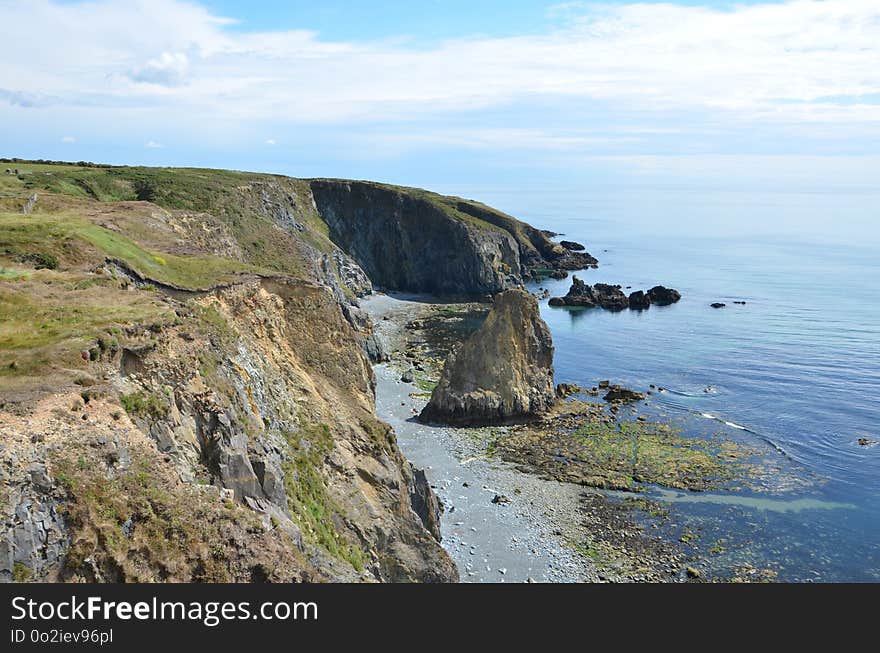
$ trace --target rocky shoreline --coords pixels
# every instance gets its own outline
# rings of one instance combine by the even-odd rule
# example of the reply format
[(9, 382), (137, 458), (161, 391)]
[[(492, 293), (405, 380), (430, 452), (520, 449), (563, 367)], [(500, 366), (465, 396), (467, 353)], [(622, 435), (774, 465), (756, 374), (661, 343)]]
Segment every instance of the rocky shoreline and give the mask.
[(433, 304), (426, 297), (376, 294), (362, 303), (376, 325), (375, 332), (391, 359), (374, 367), (377, 380), (377, 416), (393, 425), (401, 451), (415, 466), (425, 468), (428, 480), (445, 507), (441, 520), (442, 543), (457, 565), (462, 582), (691, 582), (704, 580), (700, 551), (669, 515), (669, 508), (639, 494), (616, 496), (601, 488), (621, 489), (621, 484), (585, 483), (573, 476), (546, 474), (509, 455), (511, 444), (529, 427), (521, 425), (462, 427), (424, 424), (417, 419), (433, 389), (446, 350), (476, 325), (489, 306), (477, 304)]

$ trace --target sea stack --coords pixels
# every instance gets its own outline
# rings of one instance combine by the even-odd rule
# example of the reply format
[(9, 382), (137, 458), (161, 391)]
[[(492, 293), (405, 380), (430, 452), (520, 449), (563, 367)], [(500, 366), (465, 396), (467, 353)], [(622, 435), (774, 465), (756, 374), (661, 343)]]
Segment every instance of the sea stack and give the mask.
[(538, 301), (529, 293), (520, 289), (510, 289), (495, 296), (494, 305), (482, 326), (447, 358), (440, 380), (420, 417), (421, 421), (457, 425), (499, 423), (527, 419), (547, 411), (557, 400), (553, 379), (553, 344), (549, 329), (539, 314)]

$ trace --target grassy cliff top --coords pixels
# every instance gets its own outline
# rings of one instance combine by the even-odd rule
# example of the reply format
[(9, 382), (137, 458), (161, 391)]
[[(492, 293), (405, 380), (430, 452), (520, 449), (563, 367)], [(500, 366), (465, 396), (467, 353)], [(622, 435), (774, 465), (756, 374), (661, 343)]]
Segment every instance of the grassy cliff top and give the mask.
[[(524, 249), (546, 255), (555, 247), (541, 231), (507, 214), (474, 200), (435, 193), (424, 189), (363, 180), (348, 180), (328, 178), (300, 179), (271, 174), (212, 169), (113, 166), (87, 163), (35, 162), (0, 159), (0, 167), (18, 169), (21, 174), (0, 176), (0, 199), (11, 194), (33, 192), (51, 192), (73, 197), (103, 201), (149, 201), (169, 210), (184, 210), (208, 212), (229, 219), (233, 225), (252, 230), (256, 226), (249, 219), (247, 206), (242, 206), (241, 195), (255, 186), (274, 184), (285, 186), (295, 196), (307, 198), (309, 184), (315, 182), (359, 184), (402, 194), (430, 204), (454, 219), (479, 228), (507, 231), (512, 234)], [(311, 206), (305, 206), (304, 216), (309, 226), (318, 236), (327, 236), (326, 226)], [(328, 249), (328, 243), (315, 242), (323, 251)]]
[(502, 229), (514, 235), (524, 249), (541, 249), (553, 245), (537, 229), (478, 202), (417, 189), (370, 182), (296, 179), (279, 175), (208, 169), (137, 167), (0, 159), (0, 313), (5, 318), (0, 326), (0, 380), (30, 374), (78, 356), (117, 328), (174, 319), (161, 290), (202, 291), (258, 275), (315, 280), (318, 258), (337, 249), (312, 200), (311, 187), (316, 182), (363, 184), (402, 194), (438, 208), (452, 218), (480, 228)]

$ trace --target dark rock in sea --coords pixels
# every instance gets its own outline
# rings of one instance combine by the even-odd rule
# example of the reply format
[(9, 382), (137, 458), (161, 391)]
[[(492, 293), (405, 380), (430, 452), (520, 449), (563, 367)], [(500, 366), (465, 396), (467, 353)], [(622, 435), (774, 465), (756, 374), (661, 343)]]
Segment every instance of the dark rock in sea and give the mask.
[(674, 289), (661, 286), (655, 286), (648, 291), (647, 294), (653, 304), (660, 306), (666, 306), (678, 302), (681, 298), (680, 292)]
[(866, 437), (860, 437), (857, 441), (859, 445), (864, 447), (873, 446), (877, 445), (877, 441), (871, 439)]
[(618, 385), (610, 386), (609, 390), (602, 399), (610, 403), (630, 403), (644, 400), (647, 397), (643, 394)]
[(401, 381), (407, 383), (412, 383), (414, 380), (414, 372), (411, 368), (405, 370), (402, 374), (400, 378)]
[(554, 250), (553, 256), (548, 258), (555, 269), (570, 270), (570, 271), (594, 268), (598, 268), (598, 260), (587, 252), (576, 252), (568, 250), (557, 244), (558, 250)]
[(549, 230), (540, 230), (540, 233), (544, 235), (544, 236), (548, 238), (552, 238), (561, 235), (557, 233)]
[(420, 417), (421, 421), (457, 424), (484, 424), (518, 420), (533, 417), (546, 411), (556, 402), (556, 389), (553, 383), (553, 345), (549, 328), (540, 317), (537, 300), (528, 292), (513, 288), (497, 295), (493, 307), (480, 328), (447, 358), (440, 380)]
[(565, 297), (552, 299), (549, 305), (558, 306), (593, 307), (597, 305), (597, 297), (592, 286), (587, 284), (576, 276), (572, 276), (572, 285)]
[(559, 243), (565, 248), (572, 251), (585, 251), (585, 246), (579, 243), (571, 241), (563, 240)]
[(551, 278), (560, 280), (568, 277), (568, 272), (564, 270), (553, 270), (549, 275)]
[(508, 496), (496, 494), (493, 498), (492, 501), (493, 504), (507, 504), (511, 501)]
[(596, 297), (596, 303), (603, 308), (614, 311), (623, 310), (629, 306), (629, 301), (627, 297), (623, 292), (620, 285), (613, 285), (598, 283), (592, 287)]
[(745, 305), (748, 303), (745, 301), (735, 301), (737, 300), (733, 301), (733, 304), (741, 305)]
[(608, 380), (601, 380), (598, 384), (598, 388), (602, 389), (609, 388), (610, 386), (610, 381)]
[(576, 394), (583, 392), (583, 390), (580, 386), (573, 384), (565, 383), (561, 383), (556, 386), (556, 393), (559, 398), (565, 398), (570, 396)]
[(726, 307), (726, 304), (721, 302), (716, 302), (709, 305), (713, 308), (718, 309)]
[(635, 291), (629, 295), (629, 307), (634, 310), (644, 310), (649, 308), (651, 304), (651, 298), (643, 291)]

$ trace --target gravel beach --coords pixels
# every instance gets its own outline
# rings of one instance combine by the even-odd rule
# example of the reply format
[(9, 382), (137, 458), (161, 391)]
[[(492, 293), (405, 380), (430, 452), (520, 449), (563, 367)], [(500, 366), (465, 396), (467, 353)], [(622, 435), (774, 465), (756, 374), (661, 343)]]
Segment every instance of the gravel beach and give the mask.
[[(393, 360), (375, 366), (377, 386), (376, 414), (394, 427), (401, 450), (414, 465), (423, 469), (445, 508), (441, 524), (443, 544), (457, 563), (463, 582), (576, 582), (600, 580), (598, 569), (572, 547), (582, 520), (579, 512), (579, 501), (584, 489), (571, 484), (549, 482), (538, 477), (520, 472), (502, 461), (485, 456), (485, 443), (480, 438), (490, 437), (490, 429), (464, 429), (424, 425), (414, 419), (426, 402), (418, 386), (401, 380), (402, 364)], [(376, 294), (361, 303), (375, 321), (377, 333), (390, 352), (399, 351), (407, 322), (421, 315), (427, 305), (416, 297)]]

